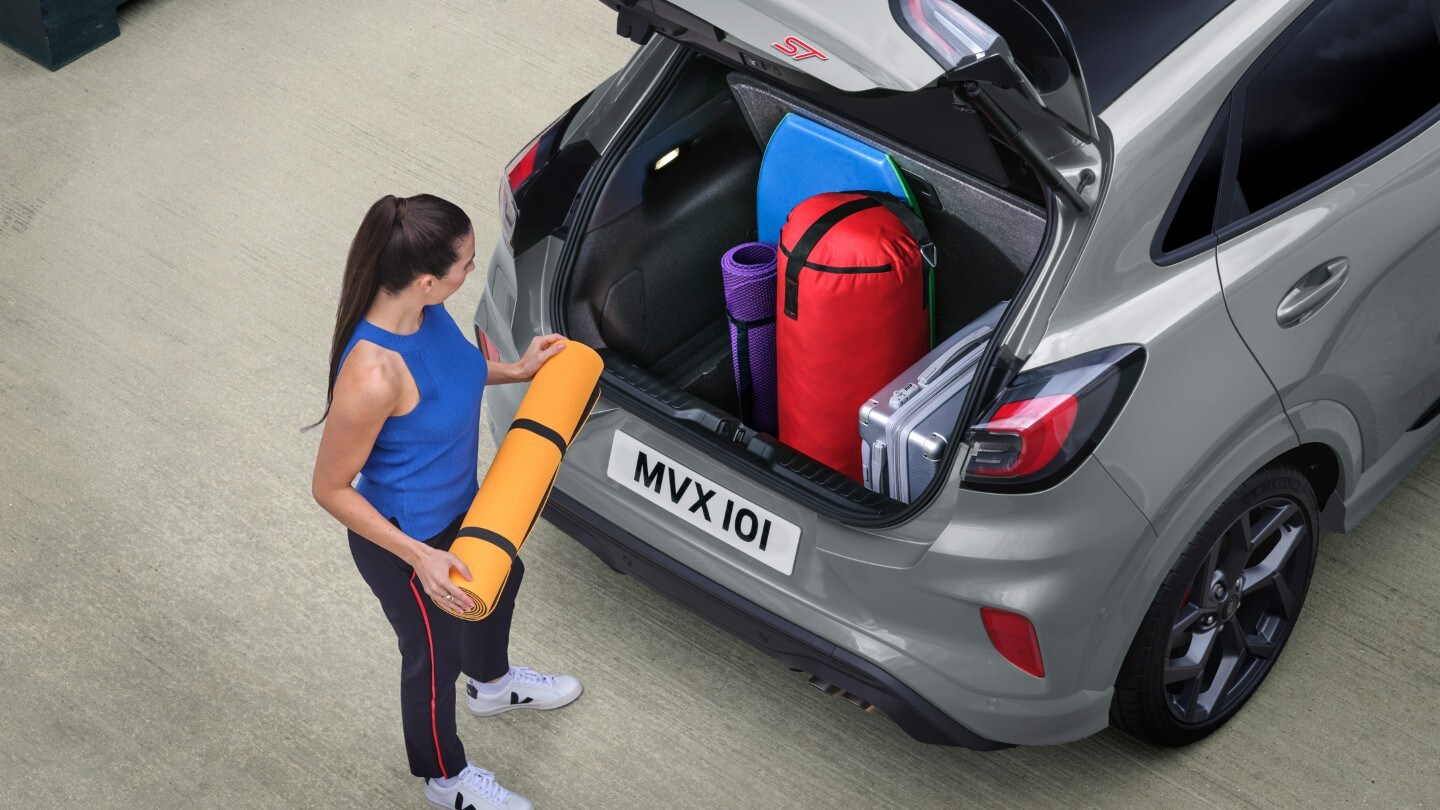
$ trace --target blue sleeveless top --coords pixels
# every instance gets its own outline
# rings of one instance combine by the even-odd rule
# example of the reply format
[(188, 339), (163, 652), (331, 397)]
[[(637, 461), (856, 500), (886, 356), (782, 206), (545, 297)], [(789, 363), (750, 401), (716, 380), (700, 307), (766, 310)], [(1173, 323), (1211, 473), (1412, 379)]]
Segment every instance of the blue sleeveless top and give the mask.
[(441, 303), (424, 307), (422, 324), (414, 334), (400, 335), (382, 329), (361, 318), (342, 355), (340, 368), (359, 339), (400, 353), (419, 391), (419, 404), (404, 415), (387, 417), (354, 487), (387, 519), (394, 518), (408, 535), (422, 541), (440, 532), (458, 515), (468, 509), (478, 489), (477, 472), (479, 417), (488, 364), (479, 349), (469, 342)]

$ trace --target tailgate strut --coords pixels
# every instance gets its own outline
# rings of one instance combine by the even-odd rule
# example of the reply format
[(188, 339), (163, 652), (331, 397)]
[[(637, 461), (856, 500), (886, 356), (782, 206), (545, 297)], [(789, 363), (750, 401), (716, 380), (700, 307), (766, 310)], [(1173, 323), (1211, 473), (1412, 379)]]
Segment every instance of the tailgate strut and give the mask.
[(1088, 206), (1077, 191), (1067, 182), (1055, 166), (1040, 150), (1028, 133), (1021, 129), (1015, 121), (988, 96), (979, 81), (963, 81), (954, 101), (957, 106), (973, 106), (1004, 139), (1018, 150), (1043, 181), (1081, 214), (1088, 212)]

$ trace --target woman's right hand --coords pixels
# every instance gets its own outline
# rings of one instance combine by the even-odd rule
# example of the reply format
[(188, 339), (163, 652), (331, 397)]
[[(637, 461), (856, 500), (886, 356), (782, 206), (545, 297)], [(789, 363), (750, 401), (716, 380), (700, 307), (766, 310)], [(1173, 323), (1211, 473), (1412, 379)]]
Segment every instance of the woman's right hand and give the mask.
[(546, 361), (560, 352), (564, 348), (566, 339), (562, 334), (555, 333), (534, 337), (528, 349), (524, 354), (514, 365), (518, 382), (527, 382), (532, 380), (540, 368)]
[[(466, 580), (473, 579), (467, 566), (453, 553), (432, 548), (420, 543), (420, 555), (413, 566), (425, 592), (441, 605), (454, 605), (460, 611), (467, 612), (473, 609), (474, 605), (470, 597), (452, 583), (450, 579), (450, 568), (456, 568)], [(446, 600), (446, 595), (451, 596), (450, 600)]]

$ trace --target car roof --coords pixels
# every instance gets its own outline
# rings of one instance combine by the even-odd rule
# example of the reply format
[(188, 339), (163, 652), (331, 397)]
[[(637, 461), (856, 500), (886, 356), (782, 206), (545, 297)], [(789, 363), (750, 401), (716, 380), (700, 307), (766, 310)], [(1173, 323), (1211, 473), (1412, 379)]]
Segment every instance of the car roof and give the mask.
[(1092, 107), (1097, 112), (1109, 106), (1136, 81), (1217, 14), (1231, 4), (1232, 0), (1047, 0), (1068, 30), (1082, 68)]

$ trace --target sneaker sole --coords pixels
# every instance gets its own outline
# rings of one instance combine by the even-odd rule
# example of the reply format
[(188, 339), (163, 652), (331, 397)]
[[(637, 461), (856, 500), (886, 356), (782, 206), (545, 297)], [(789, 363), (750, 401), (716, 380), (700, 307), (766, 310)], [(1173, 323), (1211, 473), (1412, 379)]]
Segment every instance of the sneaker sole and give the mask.
[(516, 710), (549, 710), (564, 707), (576, 701), (584, 692), (583, 682), (575, 693), (569, 697), (546, 703), (536, 702), (517, 704), (508, 704), (489, 709), (477, 709), (472, 706), (467, 697), (467, 708), (474, 716), (493, 716)]
[[(431, 806), (440, 810), (453, 810), (454, 806), (453, 802), (451, 803), (444, 803), (434, 800), (429, 794), (425, 794), (425, 799)], [(485, 807), (493, 807), (494, 805), (486, 803)], [(533, 802), (531, 806), (533, 809)]]

